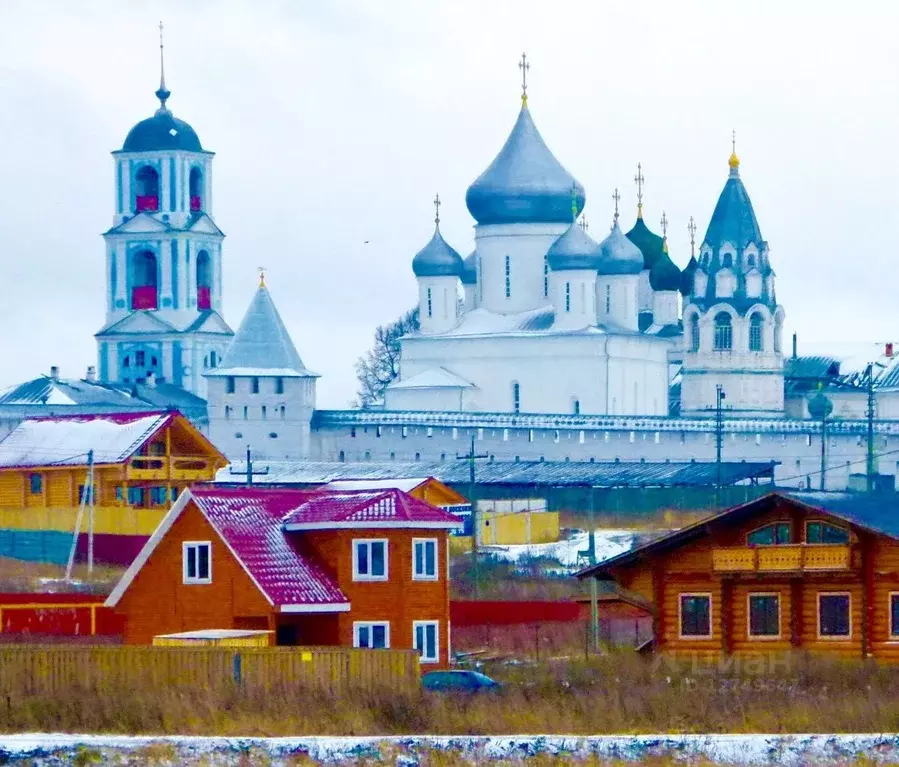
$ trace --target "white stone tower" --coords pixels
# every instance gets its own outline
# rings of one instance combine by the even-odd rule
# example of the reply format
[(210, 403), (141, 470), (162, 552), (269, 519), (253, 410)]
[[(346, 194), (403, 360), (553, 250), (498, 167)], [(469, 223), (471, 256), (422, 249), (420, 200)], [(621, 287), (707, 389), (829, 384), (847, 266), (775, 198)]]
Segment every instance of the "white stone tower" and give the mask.
[(716, 404), (716, 386), (722, 385), (727, 409), (739, 416), (770, 416), (784, 413), (784, 363), (782, 349), (783, 308), (776, 303), (775, 274), (770, 264), (768, 246), (762, 237), (749, 196), (739, 176), (739, 161), (734, 150), (729, 160), (730, 174), (716, 206), (701, 248), (690, 294), (685, 298), (681, 406), (682, 413), (690, 415), (709, 414)]
[(166, 104), (171, 94), (165, 85), (160, 36), (161, 80), (156, 94), (160, 104), (154, 115), (131, 128), (121, 150), (113, 152), (116, 184), (114, 224), (104, 235), (106, 243), (106, 322), (97, 335), (100, 381), (130, 384), (164, 380), (202, 397), (206, 395), (203, 372), (217, 366), (234, 334), (221, 316), (222, 304), (221, 254), (224, 235), (212, 220), (212, 152), (204, 150), (194, 129), (174, 116)]
[(232, 460), (245, 457), (248, 447), (254, 457), (288, 460), (309, 458), (311, 422), (314, 411), (317, 374), (306, 369), (273, 302), (262, 275), (258, 289), (221, 364), (214, 369), (207, 371), (209, 432), (211, 440)]
[(417, 253), (412, 262), (413, 271), (417, 279), (419, 288), (419, 317), (421, 334), (426, 335), (446, 332), (456, 325), (459, 315), (459, 299), (458, 294), (460, 278), (463, 273), (463, 262), (459, 254), (445, 242), (439, 230), (439, 210), (440, 202), (438, 194), (434, 199), (435, 211), (435, 230), (432, 238), (424, 248)]

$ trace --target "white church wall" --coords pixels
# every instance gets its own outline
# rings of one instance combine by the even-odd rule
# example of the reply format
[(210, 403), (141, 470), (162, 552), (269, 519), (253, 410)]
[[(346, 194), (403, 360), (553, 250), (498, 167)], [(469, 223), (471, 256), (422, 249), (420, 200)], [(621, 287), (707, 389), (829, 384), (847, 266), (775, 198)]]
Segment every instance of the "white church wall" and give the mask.
[[(475, 229), (476, 245), (480, 260), (481, 304), (490, 311), (503, 314), (523, 312), (546, 305), (548, 301), (544, 295), (544, 257), (550, 247), (567, 228), (567, 224), (503, 224), (479, 226)], [(507, 257), (509, 270), (508, 291), (506, 279)]]
[(458, 318), (458, 291), (459, 281), (457, 277), (450, 276), (424, 277), (418, 279), (419, 287), (419, 319), (422, 333), (428, 334), (445, 332), (455, 326)]
[[(391, 419), (400, 414), (385, 413), (385, 422), (321, 427), (313, 434), (313, 456), (319, 460), (374, 461), (454, 460), (457, 453), (463, 452), (474, 435), (478, 452), (497, 460), (547, 460), (647, 462), (715, 461), (716, 451), (713, 422), (684, 419), (651, 419), (640, 424), (640, 419), (609, 419), (608, 428), (580, 428), (569, 420), (540, 428), (508, 421), (500, 423), (485, 420), (483, 426), (472, 426), (430, 425), (425, 414), (410, 418), (403, 424)], [(821, 440), (818, 424), (785, 424), (784, 430), (776, 430), (776, 422), (746, 422), (737, 430), (725, 430), (721, 457), (726, 461), (780, 462), (775, 468), (776, 481), (783, 487), (819, 487)], [(846, 424), (831, 429), (826, 444), (826, 489), (845, 490), (850, 473), (864, 472), (866, 448), (862, 424), (851, 427), (856, 433), (845, 433)], [(878, 461), (878, 471), (899, 476), (899, 463), (887, 454), (899, 450), (899, 423), (890, 425), (890, 434), (876, 434), (876, 450), (883, 455)], [(552, 418), (540, 419), (550, 424)]]
[(649, 270), (645, 269), (640, 272), (638, 279), (637, 295), (638, 309), (640, 313), (652, 311), (652, 289), (649, 280)]
[(596, 324), (595, 291), (596, 272), (591, 270), (563, 270), (556, 272), (550, 271), (550, 296), (555, 309), (555, 329), (580, 329)]
[(675, 325), (678, 321), (680, 312), (679, 301), (679, 293), (676, 291), (656, 291), (653, 295), (653, 303), (652, 307), (653, 319), (654, 324), (663, 325)]

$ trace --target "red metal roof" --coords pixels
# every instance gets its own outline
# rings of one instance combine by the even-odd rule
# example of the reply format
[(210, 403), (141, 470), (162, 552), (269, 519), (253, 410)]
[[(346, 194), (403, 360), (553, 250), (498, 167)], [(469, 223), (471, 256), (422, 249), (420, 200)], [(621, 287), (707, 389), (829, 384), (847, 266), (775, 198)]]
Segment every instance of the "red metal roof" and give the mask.
[(319, 491), (312, 497), (304, 501), (286, 515), (284, 521), (288, 530), (314, 529), (327, 527), (376, 526), (413, 528), (419, 525), (426, 528), (442, 527), (449, 528), (462, 526), (459, 518), (395, 488), (381, 490), (339, 491)]
[(276, 607), (348, 604), (348, 600), (331, 576), (309, 555), (301, 552), (298, 537), (286, 534), (283, 529), (283, 517), (307, 495), (308, 491), (198, 488), (190, 490), (194, 500), (260, 589)]

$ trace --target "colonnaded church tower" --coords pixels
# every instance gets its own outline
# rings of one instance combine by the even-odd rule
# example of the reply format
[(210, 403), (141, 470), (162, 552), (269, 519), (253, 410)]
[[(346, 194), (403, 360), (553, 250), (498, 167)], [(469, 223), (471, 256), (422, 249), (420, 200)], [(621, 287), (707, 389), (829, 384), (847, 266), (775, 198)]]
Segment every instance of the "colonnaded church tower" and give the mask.
[(103, 234), (106, 242), (106, 323), (96, 335), (98, 345), (99, 377), (105, 383), (139, 383), (163, 380), (205, 398), (206, 380), (203, 374), (218, 366), (234, 334), (222, 317), (222, 283), (221, 258), (224, 235), (212, 218), (212, 152), (205, 150), (191, 125), (175, 117), (167, 104), (171, 94), (165, 85), (162, 40), (160, 36), (160, 84), (156, 94), (160, 108), (130, 130), (121, 149), (113, 152), (115, 175), (115, 209), (112, 228)]

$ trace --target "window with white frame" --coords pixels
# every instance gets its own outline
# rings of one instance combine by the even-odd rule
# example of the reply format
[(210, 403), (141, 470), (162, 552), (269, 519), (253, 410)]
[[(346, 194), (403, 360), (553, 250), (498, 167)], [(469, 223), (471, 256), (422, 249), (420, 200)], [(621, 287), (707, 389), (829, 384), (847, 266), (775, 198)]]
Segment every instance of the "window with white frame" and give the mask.
[(819, 638), (826, 639), (846, 639), (851, 638), (851, 597), (849, 593), (818, 593), (818, 630)]
[(211, 542), (183, 542), (183, 583), (188, 584), (206, 584), (211, 583)]
[(420, 663), (435, 663), (439, 661), (439, 621), (413, 621), (413, 646), (420, 654)]
[(382, 581), (388, 579), (388, 543), (386, 539), (364, 540), (355, 539), (353, 543), (353, 581)]
[(353, 623), (353, 646), (357, 648), (372, 649), (390, 649), (390, 626), (389, 622), (368, 622), (358, 621)]
[(437, 538), (429, 538), (427, 539), (413, 539), (413, 570), (412, 574), (413, 580), (438, 580), (438, 571)]

